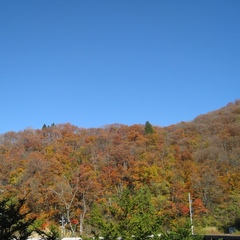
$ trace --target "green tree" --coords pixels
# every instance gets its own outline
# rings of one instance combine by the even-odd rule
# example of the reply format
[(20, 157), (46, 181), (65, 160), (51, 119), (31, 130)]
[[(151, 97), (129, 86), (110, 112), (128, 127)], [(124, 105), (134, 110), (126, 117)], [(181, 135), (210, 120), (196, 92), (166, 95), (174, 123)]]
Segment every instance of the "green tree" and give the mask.
[(31, 211), (24, 211), (26, 199), (20, 199), (16, 201), (13, 200), (13, 199), (7, 198), (0, 201), (0, 239), (9, 240), (15, 239), (18, 240), (26, 240), (31, 234), (34, 231), (33, 224), (35, 222), (35, 218), (29, 216), (30, 212)]
[(53, 225), (50, 225), (49, 231), (48, 232), (37, 229), (36, 232), (44, 238), (42, 239), (49, 240), (56, 240), (60, 239), (60, 233), (57, 226)]
[(150, 134), (154, 133), (154, 131), (153, 127), (148, 120), (147, 122), (146, 120), (145, 127), (145, 132), (146, 134)]
[(177, 226), (175, 225), (173, 225), (171, 231), (163, 232), (162, 231), (161, 238), (159, 239), (164, 240), (202, 240), (203, 238), (203, 236), (197, 235), (192, 235), (192, 233), (191, 224), (187, 222), (183, 223), (185, 224), (181, 224)]
[(110, 205), (106, 206), (100, 212), (99, 208), (94, 210), (92, 214), (91, 223), (99, 232), (94, 234), (97, 236), (102, 236), (106, 239), (115, 239), (118, 237), (122, 237), (123, 239), (130, 240), (133, 235), (135, 240), (141, 240), (153, 235), (157, 236), (160, 230), (162, 219), (157, 213), (151, 201), (151, 195), (149, 189), (146, 187), (134, 190), (126, 189), (122, 192), (120, 196), (115, 197)]

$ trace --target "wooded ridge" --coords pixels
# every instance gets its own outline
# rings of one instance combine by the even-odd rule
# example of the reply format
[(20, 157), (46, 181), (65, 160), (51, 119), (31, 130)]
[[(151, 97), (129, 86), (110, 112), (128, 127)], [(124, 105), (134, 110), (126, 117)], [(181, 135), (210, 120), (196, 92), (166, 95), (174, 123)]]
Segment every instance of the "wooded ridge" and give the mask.
[[(44, 124), (42, 129), (28, 129), (18, 132), (6, 132), (0, 136), (0, 193), (1, 198), (7, 197), (26, 198), (27, 205), (32, 211), (35, 217), (43, 220), (43, 228), (51, 223), (61, 225), (60, 221), (63, 216), (69, 230), (74, 231), (76, 226), (78, 231), (82, 234), (90, 234), (94, 229), (90, 223), (92, 214), (98, 206), (105, 206), (114, 204), (115, 197), (122, 193), (126, 188), (135, 190), (147, 187), (149, 191), (151, 202), (156, 210), (158, 216), (162, 216), (163, 226), (167, 229), (170, 224), (182, 222), (189, 217), (189, 210), (188, 193), (191, 193), (192, 201), (194, 229), (200, 233), (213, 233), (207, 232), (207, 227), (213, 227), (223, 232), (231, 226), (240, 229), (240, 101), (237, 100), (218, 110), (196, 117), (192, 122), (183, 122), (166, 127), (152, 126), (150, 122), (130, 126), (119, 124), (108, 125), (101, 128), (80, 128), (69, 123), (48, 126)], [(102, 215), (109, 213), (103, 211)]]

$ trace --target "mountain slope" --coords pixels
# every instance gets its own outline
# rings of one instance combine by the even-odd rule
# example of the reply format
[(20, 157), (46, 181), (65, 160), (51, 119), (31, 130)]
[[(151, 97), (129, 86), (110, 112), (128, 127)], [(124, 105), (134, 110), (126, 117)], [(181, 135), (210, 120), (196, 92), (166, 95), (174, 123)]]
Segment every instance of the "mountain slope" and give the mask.
[(193, 197), (194, 216), (195, 224), (201, 226), (213, 225), (222, 228), (236, 224), (240, 216), (239, 206), (240, 202), (240, 101), (236, 101), (220, 109), (197, 117), (191, 122), (184, 122), (163, 128), (153, 125), (153, 132), (146, 132), (144, 125), (135, 125), (129, 126), (118, 124), (109, 125), (102, 128), (82, 129), (67, 123), (49, 127), (44, 126), (42, 130), (26, 129), (20, 132), (8, 132), (0, 136), (0, 187), (2, 195), (21, 196), (27, 194), (28, 204), (35, 214), (49, 220), (58, 222), (59, 216), (66, 211), (66, 207), (72, 200), (70, 216), (73, 219), (79, 219), (80, 215), (88, 218), (94, 203), (108, 202), (114, 194), (119, 193), (126, 187), (137, 188), (147, 185), (151, 191), (153, 201), (160, 214), (175, 221), (179, 221), (183, 218), (188, 218), (188, 192)]

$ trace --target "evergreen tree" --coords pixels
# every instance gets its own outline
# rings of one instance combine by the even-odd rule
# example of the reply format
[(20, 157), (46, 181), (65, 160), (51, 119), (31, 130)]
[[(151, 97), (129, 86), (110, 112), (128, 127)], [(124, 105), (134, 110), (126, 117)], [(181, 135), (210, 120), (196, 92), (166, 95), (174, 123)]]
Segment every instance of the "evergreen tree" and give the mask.
[[(162, 220), (157, 214), (151, 202), (151, 196), (149, 191), (147, 187), (136, 190), (132, 190), (128, 189), (124, 190), (120, 196), (116, 196), (115, 201), (101, 210), (95, 208), (92, 214), (91, 224), (99, 231), (95, 236), (101, 236), (105, 239), (116, 239), (120, 237), (127, 240), (132, 240), (133, 235), (135, 240), (141, 240), (153, 235), (157, 236), (160, 231), (161, 224)], [(102, 212), (106, 213), (107, 218), (104, 218), (104, 214)]]
[(24, 199), (19, 199), (18, 201), (14, 201), (9, 198), (7, 198), (0, 201), (0, 239), (6, 240), (10, 240), (14, 239), (19, 240), (25, 240), (30, 236), (34, 229), (30, 227), (34, 224), (35, 218), (33, 218), (29, 217), (30, 211), (23, 211), (24, 205), (26, 200)]
[(49, 231), (48, 232), (37, 229), (36, 232), (44, 238), (42, 239), (49, 240), (56, 240), (60, 239), (60, 233), (57, 226), (53, 225), (50, 225)]
[(152, 134), (154, 131), (153, 127), (148, 120), (147, 122), (146, 120), (145, 127), (145, 133), (148, 134)]
[(203, 236), (197, 235), (192, 235), (191, 224), (187, 222), (186, 223), (178, 225), (179, 226), (173, 225), (171, 231), (166, 232), (162, 232), (161, 236), (161, 240), (203, 240)]

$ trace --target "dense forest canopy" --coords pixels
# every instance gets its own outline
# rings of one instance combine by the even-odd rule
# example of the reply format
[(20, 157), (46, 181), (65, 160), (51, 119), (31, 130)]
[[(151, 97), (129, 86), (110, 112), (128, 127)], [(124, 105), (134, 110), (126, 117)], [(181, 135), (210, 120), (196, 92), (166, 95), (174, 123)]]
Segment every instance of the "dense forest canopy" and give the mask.
[(74, 230), (76, 226), (81, 233), (91, 233), (92, 229), (89, 223), (94, 206), (104, 204), (112, 204), (115, 195), (122, 193), (126, 189), (140, 189), (147, 186), (150, 192), (151, 201), (160, 216), (164, 216), (163, 225), (167, 228), (170, 222), (180, 222), (189, 216), (188, 192), (192, 195), (193, 218), (196, 229), (201, 229), (212, 226), (216, 227), (223, 231), (227, 227), (232, 226), (239, 227), (240, 215), (240, 101), (236, 101), (220, 109), (198, 117), (190, 122), (183, 122), (166, 127), (152, 126), (150, 122), (129, 126), (118, 124), (108, 125), (102, 128), (83, 129), (70, 124), (44, 125), (42, 129), (28, 129), (18, 132), (10, 132), (0, 135), (0, 187), (1, 197), (26, 197), (28, 206), (37, 218), (44, 219), (46, 226), (51, 222), (58, 224), (62, 215), (67, 219), (69, 230)]

